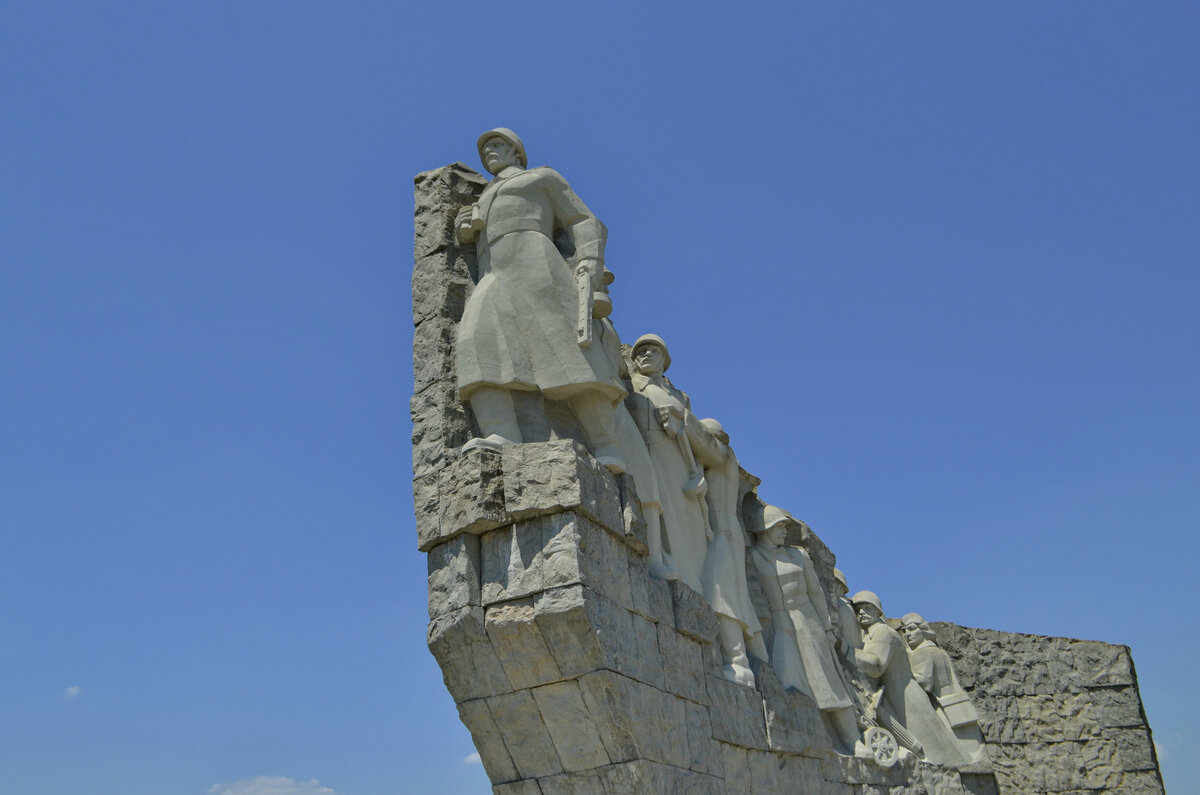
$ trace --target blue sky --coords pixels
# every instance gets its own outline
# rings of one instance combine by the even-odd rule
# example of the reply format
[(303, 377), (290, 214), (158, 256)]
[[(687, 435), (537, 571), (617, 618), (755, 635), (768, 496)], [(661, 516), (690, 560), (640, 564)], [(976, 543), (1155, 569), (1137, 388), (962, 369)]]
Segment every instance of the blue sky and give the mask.
[(0, 13), (0, 426), (0, 791), (53, 795), (350, 795), (486, 791), (486, 779), (425, 644), (425, 559), (415, 548), (410, 487), (411, 177), (459, 159), (477, 168), (474, 137), (499, 124), (523, 134), (532, 164), (554, 165), (608, 227), (616, 326), (627, 340), (653, 330), (671, 345), (673, 378), (700, 415), (721, 419), (745, 467), (765, 480), (759, 493), (807, 521), (836, 553), (853, 589), (877, 590), (889, 614), (1131, 645), (1169, 788), (1200, 779), (1197, 700), (1187, 664), (1199, 651), (1192, 617), (1200, 516), (1200, 198), (1199, 11), (1186, 3), (514, 4), (223, 2), (191, 3), (6, 3)]

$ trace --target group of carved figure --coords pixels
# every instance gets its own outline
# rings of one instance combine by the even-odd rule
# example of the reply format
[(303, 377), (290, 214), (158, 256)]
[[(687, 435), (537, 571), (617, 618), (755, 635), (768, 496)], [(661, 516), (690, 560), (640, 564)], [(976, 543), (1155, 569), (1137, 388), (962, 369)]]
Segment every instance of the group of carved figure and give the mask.
[(606, 230), (556, 171), (545, 167), (528, 169), (524, 145), (513, 131), (499, 127), (480, 136), (477, 147), (484, 166), (494, 177), (476, 202), (458, 212), (454, 226), (460, 243), (475, 243), (479, 280), (468, 298), (458, 332), (456, 365), (459, 396), (470, 408), (480, 432), (466, 447), (494, 447), (523, 442), (512, 391), (540, 392), (546, 399), (565, 401), (577, 419), (595, 459), (615, 474), (631, 477), (648, 531), (648, 563), (652, 576), (681, 581), (705, 596), (717, 616), (726, 678), (753, 687), (752, 657), (771, 666), (784, 684), (813, 699), (840, 749), (893, 764), (900, 747), (938, 764), (963, 768), (984, 755), (976, 714), (927, 622), (914, 612), (901, 619), (902, 636), (885, 621), (879, 598), (865, 590), (848, 599), (844, 576), (834, 572), (841, 591), (833, 615), (808, 552), (786, 543), (787, 529), (797, 523), (785, 511), (768, 505), (749, 531), (755, 538), (749, 557), (770, 609), (773, 634), (769, 651), (748, 587), (747, 546), (740, 509), (747, 489), (727, 434), (717, 420), (695, 418), (688, 397), (665, 377), (672, 361), (666, 343), (654, 333), (641, 336), (632, 346), (622, 345), (609, 319), (611, 274), (604, 266)]

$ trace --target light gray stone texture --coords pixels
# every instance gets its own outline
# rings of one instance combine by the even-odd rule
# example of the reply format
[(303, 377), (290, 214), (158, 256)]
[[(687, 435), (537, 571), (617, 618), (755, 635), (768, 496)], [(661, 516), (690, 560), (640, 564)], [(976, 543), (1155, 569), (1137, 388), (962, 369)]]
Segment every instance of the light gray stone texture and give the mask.
[(764, 704), (765, 724), (769, 746), (772, 751), (823, 758), (833, 755), (834, 751), (830, 736), (823, 723), (819, 709), (811, 699), (798, 691), (785, 689), (778, 677), (770, 668), (762, 669), (757, 678)]
[(486, 610), (486, 631), (497, 656), (512, 686), (519, 689), (556, 681), (563, 678), (554, 656), (550, 651), (534, 619), (535, 607), (532, 599), (492, 606)]
[(464, 408), (456, 401), (453, 385), (438, 384), (424, 390), (410, 400), (410, 410), (413, 422), (412, 436), (414, 476), (418, 478), (437, 473), (445, 466), (448, 456), (455, 453), (470, 437), (470, 425)]
[(709, 665), (711, 658), (705, 654), (705, 646), (692, 638), (678, 633), (669, 622), (656, 624), (663, 674), (664, 686), (669, 692), (697, 703), (708, 703), (708, 697), (705, 685), (706, 668), (716, 669), (716, 665)]
[(484, 611), (482, 607), (468, 607), (432, 618), (428, 628), (428, 646), (438, 662), (448, 689), (456, 702), (479, 698), (499, 693), (507, 693), (513, 689), (486, 631)]
[[(456, 237), (453, 224), (458, 208), (475, 200), (486, 186), (487, 180), (472, 169), (460, 162), (441, 168), (421, 173), (415, 177), (414, 254), (417, 261), (430, 255), (445, 252), (456, 253)], [(473, 252), (474, 246), (457, 247), (462, 253)], [(425, 294), (418, 295), (414, 290), (414, 301), (419, 300)]]
[(1100, 725), (1105, 728), (1116, 727), (1142, 727), (1145, 723), (1139, 696), (1135, 687), (1101, 687), (1089, 691), (1088, 696), (1095, 708), (1095, 714)]
[(716, 641), (718, 629), (716, 616), (701, 594), (680, 581), (671, 581), (670, 588), (673, 602), (675, 626), (679, 632), (704, 644), (711, 644)]
[(466, 607), (481, 605), (481, 562), (479, 537), (469, 535), (461, 535), (431, 549), (428, 555), (428, 573), (429, 613), (432, 618), (459, 610)]
[(912, 755), (903, 758), (890, 768), (884, 768), (864, 759), (839, 755), (832, 755), (821, 762), (826, 781), (842, 782), (857, 785), (867, 785), (890, 788), (903, 786), (913, 779), (918, 762)]
[(584, 702), (579, 683), (573, 679), (535, 688), (531, 691), (541, 713), (564, 768), (569, 773), (609, 764), (611, 760), (606, 752), (598, 731)]
[(713, 737), (712, 726), (708, 707), (688, 700), (682, 700), (685, 712), (689, 760), (688, 767), (692, 770), (721, 778), (724, 776), (718, 744)]
[(1121, 768), (1126, 771), (1157, 771), (1157, 762), (1149, 733), (1143, 726), (1134, 728), (1107, 728), (1102, 730), (1101, 735), (1104, 739), (1112, 741), (1116, 747)]
[(633, 611), (652, 621), (663, 623), (673, 628), (674, 624), (674, 609), (669, 581), (645, 576), (645, 562), (639, 557), (629, 559), (629, 578)]
[(516, 768), (522, 778), (547, 776), (563, 772), (564, 768), (534, 699), (528, 690), (521, 690), (516, 692), (489, 698), (487, 704), (497, 725), (503, 727), (505, 745)]
[(765, 715), (761, 694), (753, 688), (731, 682), (718, 675), (707, 675), (706, 680), (714, 738), (720, 741), (752, 749), (765, 751), (769, 749), (766, 732)]
[(682, 793), (688, 795), (717, 795), (728, 791), (721, 779), (696, 772), (646, 760), (634, 760), (605, 768), (601, 774), (605, 792), (614, 795), (621, 793)]
[(579, 678), (581, 693), (600, 735), (602, 743), (612, 761), (623, 761), (641, 758), (684, 767), (690, 764), (685, 701), (636, 680), (608, 671), (598, 671)]
[(599, 767), (583, 771), (567, 773), (543, 778), (538, 780), (541, 792), (557, 795), (606, 795), (607, 791), (604, 783), (606, 767)]
[(994, 769), (997, 792), (1044, 793), (1111, 792), (1162, 793), (1164, 789), (1137, 688), (1136, 676), (1128, 648), (1097, 642), (1008, 633), (938, 624), (936, 629), (957, 669), (967, 673)]
[(494, 795), (545, 795), (536, 779), (524, 779), (493, 786), (492, 789)]
[(469, 731), (491, 782), (496, 784), (518, 780), (520, 776), (504, 744), (503, 733), (497, 725), (485, 700), (477, 699), (457, 704), (460, 718)]
[(441, 506), (438, 533), (441, 538), (453, 537), (461, 533), (479, 534), (504, 524), (508, 519), (504, 507), (501, 459), (497, 452), (488, 450), (473, 450), (448, 456), (447, 466), (439, 474), (439, 499)]
[(612, 474), (597, 464), (582, 446), (571, 440), (505, 445), (502, 451), (505, 471), (519, 472), (522, 476), (512, 478), (506, 483), (504, 495), (508, 511), (514, 519), (524, 518), (570, 510), (574, 510), (621, 537), (625, 535), (624, 520), (620, 499), (620, 490)]

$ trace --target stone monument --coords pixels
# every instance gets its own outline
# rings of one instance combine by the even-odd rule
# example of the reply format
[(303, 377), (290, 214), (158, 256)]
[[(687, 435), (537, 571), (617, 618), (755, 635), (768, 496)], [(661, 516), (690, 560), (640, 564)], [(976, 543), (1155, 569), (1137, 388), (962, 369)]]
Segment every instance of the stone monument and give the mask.
[(878, 595), (862, 590), (852, 597), (833, 554), (807, 524), (758, 498), (759, 478), (742, 468), (719, 421), (694, 416), (690, 398), (670, 382), (668, 343), (651, 333), (623, 346), (611, 321), (605, 228), (556, 170), (530, 167), (524, 143), (514, 131), (498, 127), (479, 136), (477, 149), (490, 181), (461, 163), (417, 175), (415, 212), (413, 457), (418, 546), (429, 559), (429, 644), (496, 793), (929, 793), (1163, 792), (1128, 648), (1095, 642), (1012, 634), (927, 621), (915, 612), (889, 620)]

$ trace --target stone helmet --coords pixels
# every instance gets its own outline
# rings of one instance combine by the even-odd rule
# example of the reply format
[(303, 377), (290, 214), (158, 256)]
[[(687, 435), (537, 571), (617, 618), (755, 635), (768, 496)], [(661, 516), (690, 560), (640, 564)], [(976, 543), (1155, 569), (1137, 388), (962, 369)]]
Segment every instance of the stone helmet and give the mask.
[(763, 512), (763, 527), (764, 531), (778, 524), (796, 520), (788, 512), (774, 505), (765, 505)]
[(833, 573), (834, 580), (840, 587), (843, 594), (848, 592), (849, 589), (847, 580), (844, 574), (840, 569), (835, 567)]
[(635, 341), (632, 350), (635, 357), (638, 349), (644, 345), (648, 344), (652, 344), (660, 347), (664, 355), (664, 362), (663, 371), (666, 372), (669, 368), (671, 361), (669, 352), (665, 342), (661, 337), (655, 334), (644, 334)]
[(933, 634), (932, 629), (928, 623), (920, 613), (911, 612), (904, 615), (901, 619), (901, 626), (916, 625), (929, 635)]
[(724, 429), (720, 422), (712, 418), (700, 419), (700, 424), (710, 432), (715, 437), (723, 443), (728, 443), (729, 439), (729, 435)]
[(883, 613), (883, 609), (879, 597), (873, 592), (864, 590), (855, 593), (851, 600), (856, 607), (861, 604), (868, 604), (874, 606), (882, 617)]
[(483, 147), (485, 142), (491, 138), (496, 137), (501, 137), (513, 146), (518, 160), (522, 168), (527, 168), (527, 158), (524, 146), (520, 138), (515, 132), (508, 128), (498, 127), (484, 133), (477, 139), (477, 147), (481, 160), (484, 160)]

